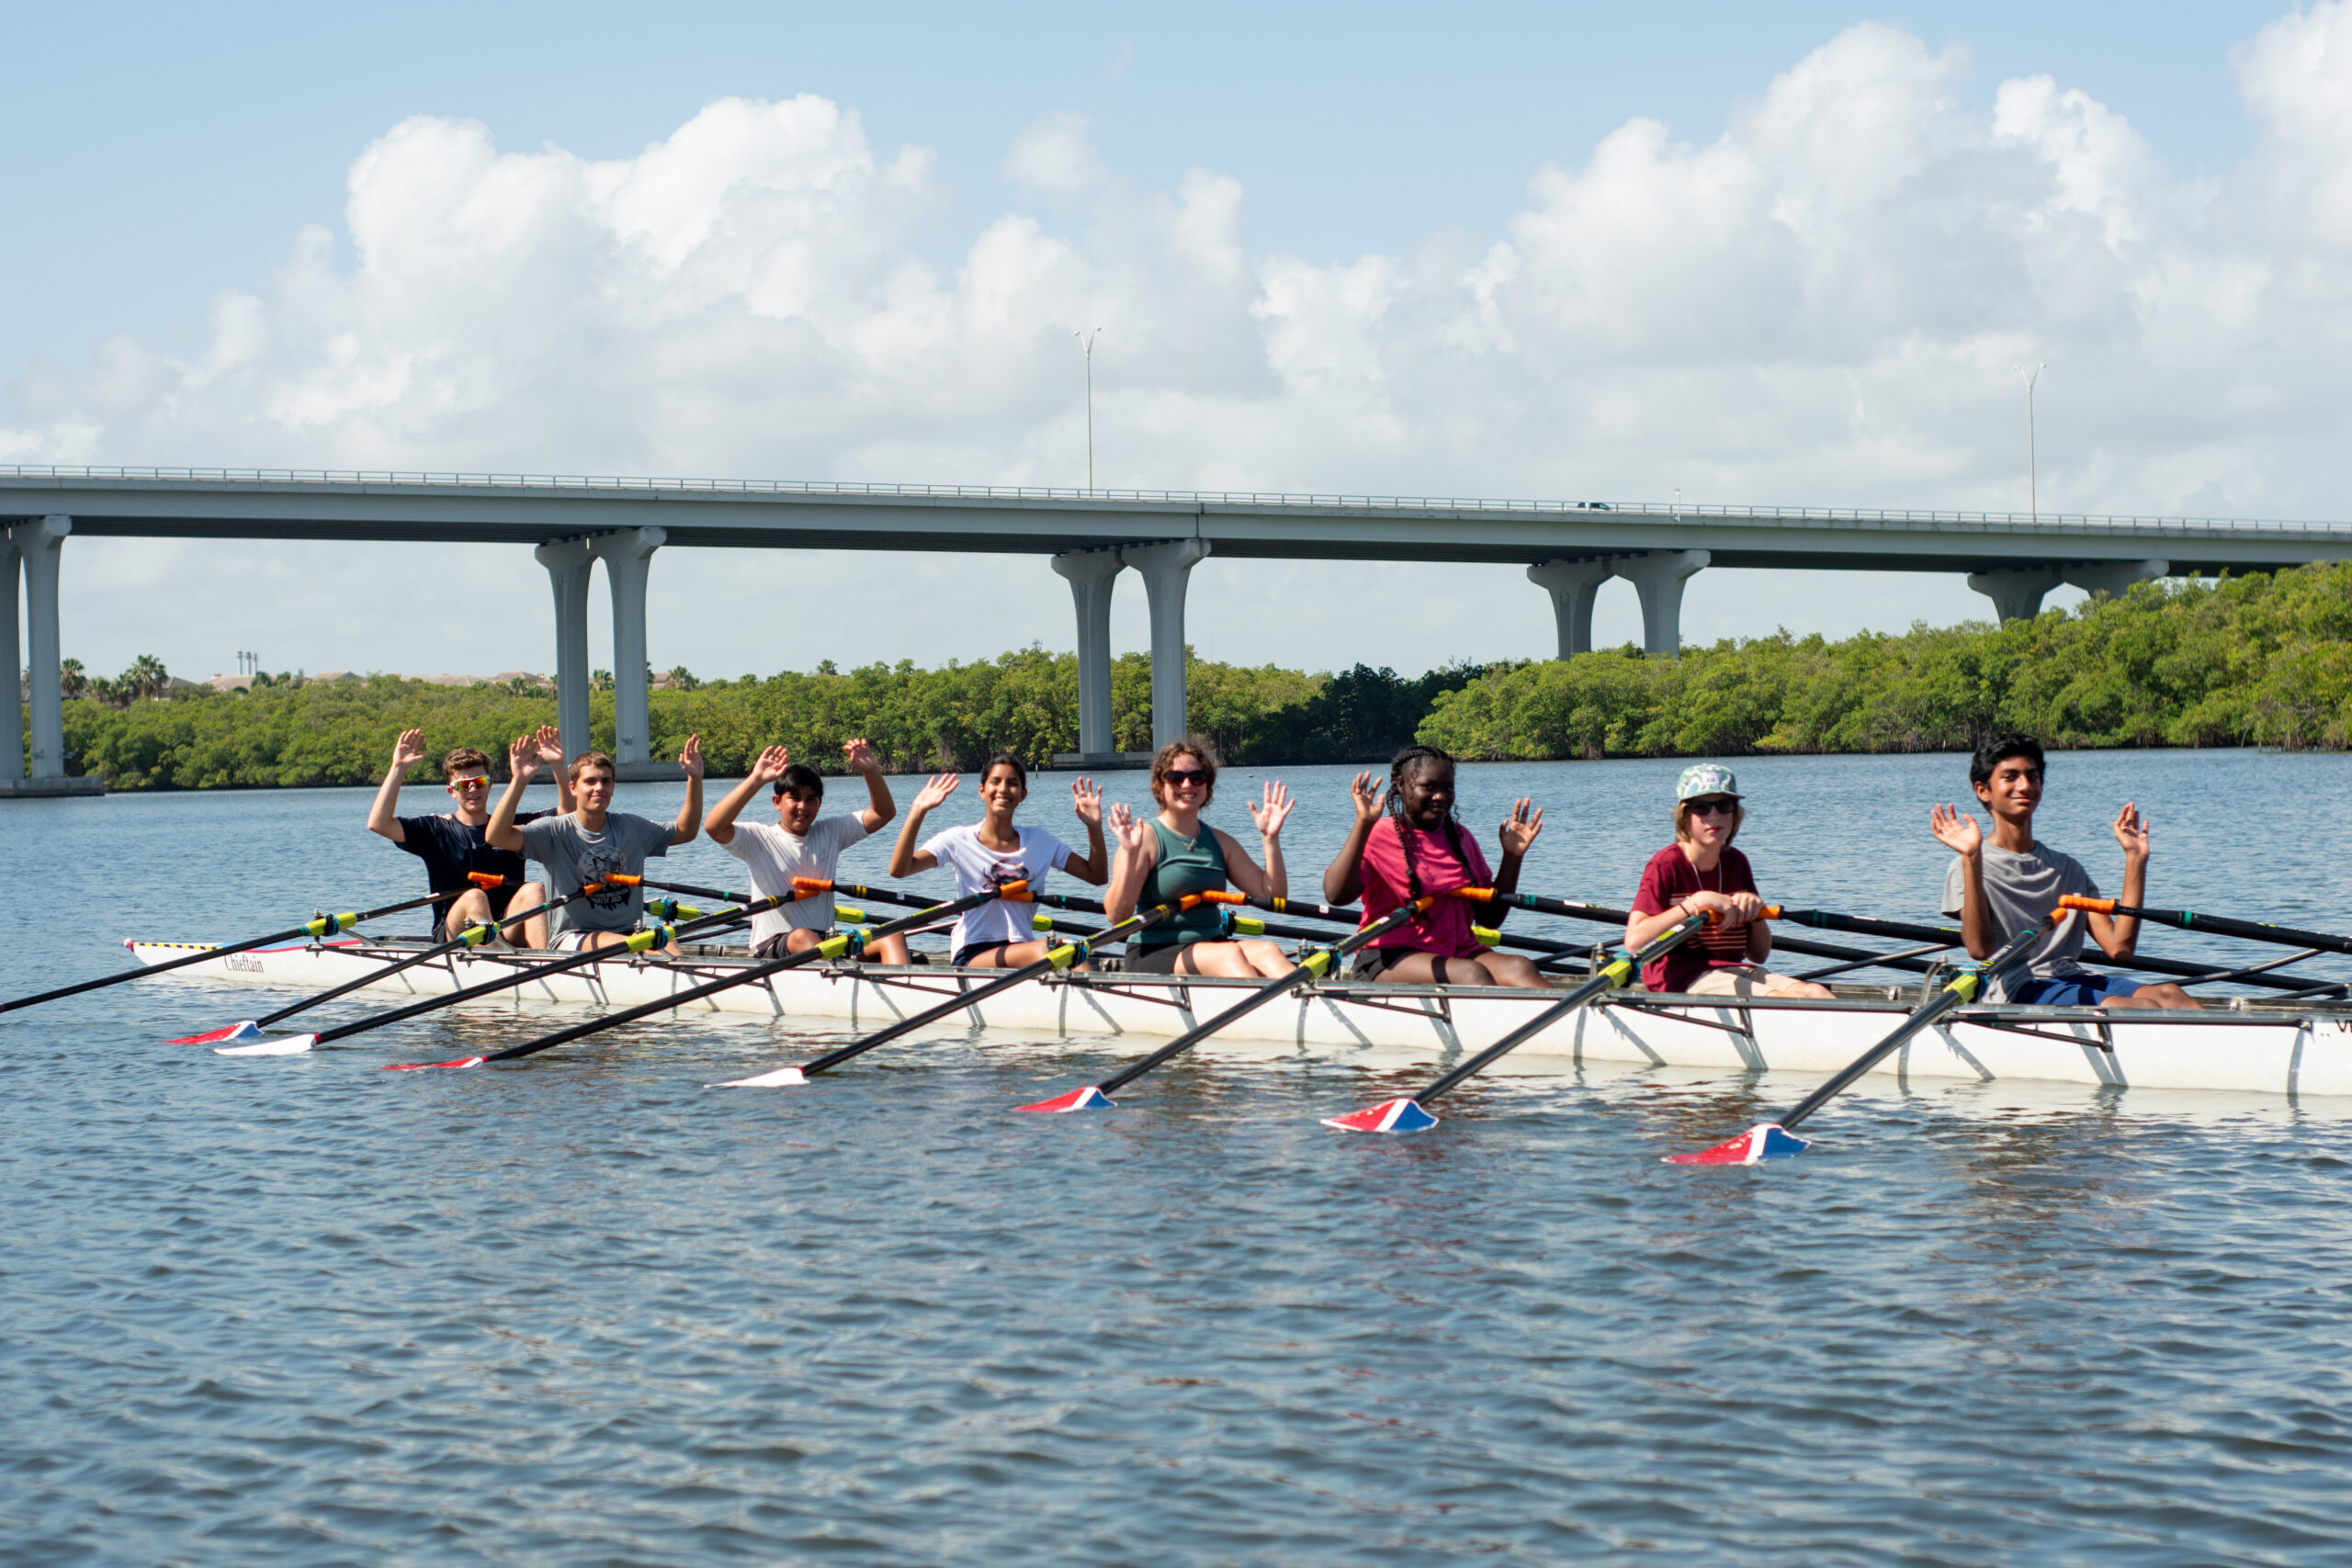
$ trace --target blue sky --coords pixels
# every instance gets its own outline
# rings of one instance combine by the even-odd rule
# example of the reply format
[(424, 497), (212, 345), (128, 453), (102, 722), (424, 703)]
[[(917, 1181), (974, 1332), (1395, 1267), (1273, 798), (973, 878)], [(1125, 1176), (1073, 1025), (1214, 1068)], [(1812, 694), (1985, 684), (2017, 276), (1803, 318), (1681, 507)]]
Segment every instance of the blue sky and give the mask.
[[(1018, 218), (1105, 276), (1159, 231), (1139, 216), (1202, 170), (1238, 186), (1231, 231), (1260, 291), (1230, 321), (1268, 319), (1291, 260), (1319, 299), (1340, 299), (1368, 265), (1465, 274), (1538, 213), (1542, 170), (1579, 171), (1631, 121), (1663, 120), (1670, 152), (1750, 135), (1774, 82), (1865, 22), (1917, 40), (1951, 125), (1981, 134), (2005, 83), (2045, 75), (2129, 127), (2156, 167), (2120, 181), (2154, 218), (2245, 177), (2260, 141), (2233, 72), (2282, 6), (2221, 3), (2158, 11), (2143, 6), (1727, 6), (1029, 7), (1004, 17), (957, 7), (413, 6), (371, 10), (269, 6), (0, 8), (17, 74), (0, 150), (15, 240), (0, 249), (0, 436), (17, 427), (20, 457), (55, 456), (76, 430), (91, 460), (335, 462), (383, 449), (387, 433), (267, 422), (242, 404), (207, 426), (168, 425), (99, 390), (109, 339), (182, 367), (218, 351), (221, 296), (259, 300), (288, 342), (287, 274), (306, 225), (327, 232), (314, 263), (347, 280), (360, 269), (345, 210), (358, 159), (411, 117), (481, 124), (499, 152), (627, 161), (676, 135), (715, 100), (818, 96), (854, 115), (877, 162), (912, 146), (930, 155), (911, 215), (879, 220), (875, 279), (912, 262), (952, 283), (999, 224)], [(1245, 399), (1260, 382), (1301, 386), (1351, 338), (1339, 333), (1292, 363), (1270, 328), (1262, 361), (1170, 383), (1147, 408), (1148, 334), (1111, 321), (1102, 373), (1135, 402), (1106, 413), (1107, 482), (1207, 483), (1227, 468), (1304, 488), (1667, 497), (1679, 486), (1723, 501), (2009, 504), (2013, 412), (1998, 387), (1963, 388), (1971, 456), (1919, 450), (1865, 463), (1828, 436), (1806, 463), (1718, 453), (1706, 412), (1739, 391), (1643, 416), (1674, 434), (1655, 460), (1545, 467), (1448, 447), (1369, 458), (1301, 417), (1295, 457), (1226, 457), (1232, 440), (1165, 416), (1170, 397)], [(73, 547), (67, 643), (98, 669), (127, 661), (131, 625), (182, 671), (228, 667), (225, 650), (278, 637), (270, 662), (441, 669), (444, 647), (490, 607), (499, 628), (471, 662), (544, 665), (544, 585), (526, 568), (495, 567), (503, 587), (436, 615), (433, 572), (407, 562), (425, 608), (402, 618), (312, 615), (292, 602), (308, 570), (335, 575), (345, 563), (305, 558), (268, 629), (215, 637), (205, 616), (178, 621), (156, 592), (180, 565), (94, 542)], [(1458, 614), (1429, 648), (1400, 653), (1340, 609), (1287, 642), (1264, 637), (1265, 607), (1313, 592), (1390, 606), (1411, 599), (1385, 578), (1260, 574), (1221, 565), (1194, 592), (1193, 637), (1207, 653), (1321, 665), (1548, 652), (1549, 610), (1533, 588), (1439, 574)], [(2045, 384), (2045, 498), (2090, 510), (2154, 505), (2311, 514), (2335, 492), (2279, 479), (2292, 454), (2217, 454), (2208, 474), (2184, 470), (2146, 415), (2118, 412), (2063, 361)], [(900, 439), (883, 398), (873, 424), (831, 445), (641, 443), (608, 467), (791, 477), (1068, 479), (1069, 410), (1000, 427), (975, 418)], [(1984, 608), (1952, 581), (1711, 572), (1692, 584), (1690, 637), (1957, 619)], [(1008, 148), (1051, 115), (1075, 116), (1097, 176), (1057, 187), (1008, 172)], [(1785, 343), (1752, 357), (1661, 342), (1625, 348), (1619, 373), (1757, 378), (1789, 361)], [(829, 562), (893, 609), (921, 609), (963, 567)], [(513, 432), (468, 457), (514, 470), (555, 465), (548, 418), (512, 410)], [(655, 661), (764, 668), (775, 656), (698, 631)], [(1041, 580), (1023, 635), (1069, 644), (1057, 583)], [(927, 659), (995, 651), (923, 634), (871, 653)], [(2100, 337), (2098, 382), (2126, 388), (2148, 371), (2115, 343)], [(1932, 300), (1878, 330), (1882, 344), (1946, 329)], [(1978, 359), (2046, 328), (1989, 319), (1974, 326)], [(1385, 355), (1405, 310), (1385, 304), (1348, 328)], [(1630, 588), (1605, 595), (1600, 634), (1635, 636)], [(1141, 642), (1140, 592), (1122, 595), (1120, 642)], [(655, 581), (715, 592), (710, 563)], [(444, 449), (429, 434), (392, 447), (420, 461)], [(822, 626), (787, 661), (828, 657)], [(999, 563), (1011, 588), (1044, 564)], [(1737, 282), (1736, 238), (1717, 276)]]

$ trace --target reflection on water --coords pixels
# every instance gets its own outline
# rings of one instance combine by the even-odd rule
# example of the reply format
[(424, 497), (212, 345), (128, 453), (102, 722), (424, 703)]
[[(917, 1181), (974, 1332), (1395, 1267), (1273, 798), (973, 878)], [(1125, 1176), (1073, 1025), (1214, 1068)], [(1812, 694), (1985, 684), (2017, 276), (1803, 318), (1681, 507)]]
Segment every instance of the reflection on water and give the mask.
[[(2028, 1085), (1871, 1081), (1809, 1125), (1815, 1150), (1776, 1168), (1693, 1171), (1659, 1163), (1787, 1107), (1803, 1081), (1606, 1066), (1476, 1081), (1418, 1139), (1344, 1137), (1316, 1120), (1426, 1081), (1425, 1060), (1345, 1066), (1278, 1046), (1214, 1051), (1153, 1074), (1103, 1115), (1020, 1118), (1008, 1108), (1102, 1074), (1134, 1048), (937, 1036), (800, 1090), (718, 1094), (701, 1086), (844, 1037), (730, 1018), (630, 1030), (495, 1073), (384, 1075), (378, 1064), (508, 1043), (512, 1013), (437, 1016), (313, 1058), (229, 1062), (154, 1043), (219, 1012), (220, 994), (157, 983), (0, 1021), (0, 1175), (9, 1195), (0, 1283), (0, 1382), (9, 1438), (0, 1487), (15, 1561), (736, 1562), (1515, 1560), (2332, 1562), (2352, 1554), (2340, 1506), (2352, 1448), (2340, 1339), (2352, 1278), (2342, 1104)], [(0, 813), (0, 874), (24, 896), (0, 908), (0, 990), (16, 993), (119, 964), (120, 936), (225, 936), (399, 894), (413, 868), (359, 830), (365, 791), (16, 805)], [(2341, 793), (2342, 758), (2059, 758), (2050, 830), (2106, 875), (2098, 836), (2123, 788), (2157, 817), (2164, 897), (2326, 924), (2336, 890), (2301, 840), (2245, 832), (2245, 814)], [(1955, 776), (1954, 758), (1743, 761), (1758, 870), (1776, 895), (1915, 919), (1929, 913), (1940, 864), (1915, 820)], [(1621, 900), (1659, 834), (1673, 763), (1469, 770), (1464, 811), (1485, 831), (1515, 793), (1552, 807), (1528, 885)], [(1303, 771), (1292, 861), (1309, 878), (1338, 837), (1340, 770)], [(731, 882), (734, 863), (698, 844), (666, 867), (687, 881)], [(2217, 764), (2235, 782), (2226, 803), (2192, 787)], [(657, 812), (675, 793), (631, 786), (622, 804)]]

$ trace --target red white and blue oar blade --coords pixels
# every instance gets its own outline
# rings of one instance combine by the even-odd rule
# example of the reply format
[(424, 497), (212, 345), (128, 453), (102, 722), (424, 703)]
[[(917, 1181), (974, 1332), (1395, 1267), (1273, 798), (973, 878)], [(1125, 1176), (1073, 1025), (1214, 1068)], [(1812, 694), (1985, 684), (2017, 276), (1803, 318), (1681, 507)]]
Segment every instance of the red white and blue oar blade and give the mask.
[(799, 1066), (791, 1066), (741, 1079), (725, 1081), (707, 1086), (712, 1088), (779, 1087), (805, 1085), (808, 1080), (807, 1075)]
[(1086, 1110), (1114, 1108), (1114, 1102), (1097, 1087), (1090, 1086), (1046, 1100), (1016, 1108), (1017, 1112), (1033, 1113), (1065, 1113)]
[(438, 1062), (384, 1065), (384, 1071), (410, 1071), (441, 1069), (464, 1069), (482, 1065), (486, 1059), (479, 1055)]
[(234, 1056), (274, 1056), (307, 1054), (319, 1039), (315, 1032), (277, 1037), (266, 1037), (243, 1044), (215, 1047), (215, 1054)]
[(1707, 1150), (1666, 1156), (1665, 1162), (1687, 1165), (1753, 1165), (1768, 1159), (1791, 1157), (1809, 1146), (1809, 1142), (1786, 1131), (1777, 1122), (1760, 1123), (1726, 1142)]
[(1397, 1099), (1340, 1116), (1322, 1119), (1323, 1124), (1352, 1132), (1394, 1134), (1419, 1132), (1437, 1125), (1441, 1120), (1424, 1109), (1410, 1096)]
[(259, 1038), (260, 1032), (257, 1023), (253, 1021), (241, 1021), (235, 1024), (164, 1042), (171, 1045), (210, 1044)]

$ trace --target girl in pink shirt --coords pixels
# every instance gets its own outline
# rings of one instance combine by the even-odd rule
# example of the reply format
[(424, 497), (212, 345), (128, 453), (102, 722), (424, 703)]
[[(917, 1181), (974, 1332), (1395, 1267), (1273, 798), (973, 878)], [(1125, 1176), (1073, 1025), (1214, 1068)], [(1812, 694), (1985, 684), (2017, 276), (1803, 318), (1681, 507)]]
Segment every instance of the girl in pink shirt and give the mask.
[[(1524, 854), (1540, 832), (1542, 812), (1521, 798), (1500, 829), (1501, 868), (1491, 874), (1475, 838), (1464, 834), (1454, 818), (1455, 761), (1441, 749), (1414, 745), (1398, 753), (1392, 764), (1385, 814), (1381, 790), (1368, 772), (1352, 783), (1355, 827), (1324, 875), (1324, 897), (1335, 905), (1363, 898), (1363, 925), (1369, 925), (1424, 894), (1474, 886), (1514, 892)], [(1442, 897), (1428, 912), (1389, 932), (1355, 955), (1355, 977), (1400, 984), (1482, 985), (1542, 988), (1546, 983), (1529, 959), (1485, 949), (1471, 933), (1473, 904)]]

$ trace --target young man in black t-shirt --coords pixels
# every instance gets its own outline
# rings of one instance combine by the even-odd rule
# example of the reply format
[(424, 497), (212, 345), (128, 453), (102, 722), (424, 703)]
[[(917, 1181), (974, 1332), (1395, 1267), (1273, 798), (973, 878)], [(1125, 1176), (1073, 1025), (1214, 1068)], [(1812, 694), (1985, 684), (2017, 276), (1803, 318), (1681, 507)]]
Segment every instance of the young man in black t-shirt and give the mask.
[[(527, 880), (522, 856), (489, 846), (484, 834), (489, 819), (490, 758), (478, 749), (461, 746), (443, 759), (447, 792), (457, 804), (453, 813), (405, 818), (395, 816), (404, 770), (424, 759), (422, 729), (409, 729), (398, 738), (390, 767), (369, 814), (368, 828), (424, 861), (431, 891), (459, 894), (443, 908), (440, 931), (446, 941), (473, 924), (538, 908), (547, 901), (544, 887)], [(534, 950), (548, 945), (547, 917), (541, 913), (503, 929), (505, 939)], [(542, 761), (561, 763), (561, 748), (553, 727), (542, 727), (533, 737)], [(508, 877), (506, 885), (486, 891), (467, 880), (471, 871)], [(559, 812), (572, 808), (569, 783), (558, 767)], [(534, 811), (517, 819), (529, 820), (554, 813)]]

